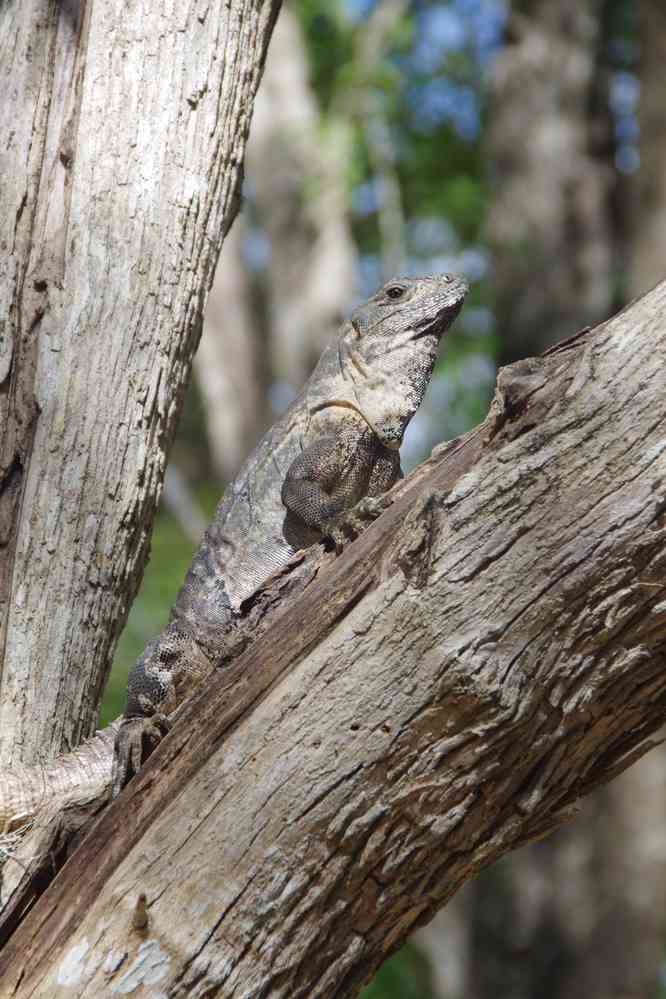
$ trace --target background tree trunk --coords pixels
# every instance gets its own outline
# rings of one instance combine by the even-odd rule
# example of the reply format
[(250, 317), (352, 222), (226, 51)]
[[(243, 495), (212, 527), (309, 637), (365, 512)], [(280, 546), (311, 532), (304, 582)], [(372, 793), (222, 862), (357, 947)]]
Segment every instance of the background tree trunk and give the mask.
[[(255, 703), (251, 714), (228, 711), (224, 673), (203, 691), (5, 948), (1, 967), (9, 996), (93, 996), (151, 986), (172, 997), (243, 994), (350, 996), (417, 923), (426, 920), (480, 867), (564, 821), (579, 796), (614, 774), (648, 747), (647, 736), (662, 723), (666, 697), (666, 498), (666, 400), (661, 390), (666, 352), (666, 282), (627, 312), (539, 361), (525, 362), (501, 373), (496, 400), (486, 423), (400, 484), (394, 506), (318, 578), (234, 667)], [(135, 911), (140, 893), (147, 895), (147, 920)]]
[[(275, 28), (261, 89), (258, 95), (246, 159), (246, 216), (226, 244), (207, 305), (202, 341), (195, 363), (204, 404), (208, 437), (216, 473), (221, 481), (230, 481), (258, 439), (298, 391), (336, 329), (356, 290), (356, 250), (349, 229), (347, 183), (350, 154), (348, 130), (341, 120), (321, 114), (309, 83), (309, 65), (302, 32), (294, 12), (286, 5)], [(257, 260), (257, 245), (263, 245), (267, 260)]]
[(222, 6), (189, 5), (176, 11), (119, 2), (58, 3), (10, 0), (0, 6), (0, 78), (4, 94), (0, 122), (3, 136), (0, 200), (3, 251), (0, 255), (0, 423), (3, 427), (0, 457), (0, 646), (0, 764), (38, 762), (77, 744), (93, 730), (110, 657), (142, 573), (167, 452), (200, 330), (202, 310), (221, 242), (237, 210), (239, 176), (252, 106), (278, 1), (233, 0)]
[(501, 341), (501, 364), (537, 352), (587, 323), (594, 324), (608, 314), (612, 301), (612, 238), (609, 202), (613, 174), (609, 158), (609, 124), (596, 99), (599, 77), (597, 63), (603, 39), (600, 14), (603, 0), (564, 0), (553, 5), (549, 0), (530, 0), (514, 10), (508, 22), (506, 44), (493, 65), (487, 146), (493, 188), (487, 230), (490, 245), (496, 249), (493, 260), (497, 323)]
[(230, 482), (270, 421), (270, 408), (267, 401), (270, 375), (262, 329), (253, 299), (251, 278), (243, 258), (243, 243), (247, 230), (244, 218), (238, 218), (224, 244), (207, 304), (201, 340), (194, 364), (205, 417), (206, 432), (215, 475), (222, 482)]
[(638, 8), (640, 55), (640, 171), (637, 175), (636, 202), (633, 206), (630, 246), (629, 289), (631, 297), (641, 295), (666, 275), (665, 245), (666, 241), (666, 122), (664, 115), (664, 61), (666, 57), (666, 10), (660, 0), (644, 0)]
[(265, 231), (271, 253), (267, 276), (266, 310), (270, 323), (271, 370), (276, 379), (287, 383), (294, 395), (299, 391), (337, 327), (356, 289), (356, 251), (349, 231), (346, 174), (349, 168), (350, 148), (345, 125), (340, 121), (325, 121), (318, 111), (316, 101), (309, 84), (309, 66), (299, 23), (289, 8), (284, 9), (271, 49), (271, 60), (257, 106), (248, 153), (248, 174), (252, 183), (258, 222)]

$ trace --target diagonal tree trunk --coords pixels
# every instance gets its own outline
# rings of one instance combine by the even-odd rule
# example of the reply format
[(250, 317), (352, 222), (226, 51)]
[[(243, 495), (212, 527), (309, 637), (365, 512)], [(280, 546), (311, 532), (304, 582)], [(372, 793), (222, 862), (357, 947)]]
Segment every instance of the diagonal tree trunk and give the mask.
[(518, 845), (548, 833), (571, 815), (579, 797), (617, 774), (650, 747), (649, 735), (662, 724), (666, 702), (666, 401), (662, 389), (666, 357), (666, 282), (615, 319), (542, 357), (501, 371), (496, 398), (486, 423), (459, 442), (453, 442), (401, 484), (394, 505), (337, 561), (310, 550), (299, 569), (316, 568), (302, 594), (285, 605), (264, 636), (187, 706), (179, 722), (17, 930), (0, 959), (0, 979), (8, 997), (98, 996), (154, 986), (161, 996), (353, 996), (386, 955), (481, 868)]
[(58, 3), (51, 0), (8, 0), (0, 5), (0, 80), (5, 98), (0, 111), (2, 252), (0, 256), (0, 586), (0, 765), (21, 761), (32, 765), (76, 745), (92, 732), (114, 645), (141, 577), (164, 466), (199, 333), (203, 307), (222, 239), (236, 212), (246, 134), (278, 0), (231, 0), (223, 5), (104, 2)]

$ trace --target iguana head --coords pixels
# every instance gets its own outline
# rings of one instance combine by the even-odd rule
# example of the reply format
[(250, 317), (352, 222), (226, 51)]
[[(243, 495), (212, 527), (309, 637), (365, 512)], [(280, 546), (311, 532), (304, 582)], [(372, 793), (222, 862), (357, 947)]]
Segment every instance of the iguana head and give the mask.
[(418, 278), (396, 278), (386, 283), (367, 301), (355, 309), (338, 345), (339, 368), (345, 387), (343, 405), (352, 406), (373, 429), (384, 445), (392, 449), (399, 448), (407, 425), (422, 401), (436, 361), (441, 336), (449, 329), (461, 308), (468, 290), (467, 284), (461, 277), (445, 274)]

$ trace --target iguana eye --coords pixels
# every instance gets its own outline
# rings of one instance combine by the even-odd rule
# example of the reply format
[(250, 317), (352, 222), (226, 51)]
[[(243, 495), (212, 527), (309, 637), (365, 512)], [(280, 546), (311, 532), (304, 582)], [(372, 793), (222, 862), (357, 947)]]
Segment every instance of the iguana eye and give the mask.
[(386, 296), (392, 299), (397, 299), (401, 297), (404, 293), (405, 289), (403, 287), (395, 285), (397, 286), (391, 286), (386, 289)]

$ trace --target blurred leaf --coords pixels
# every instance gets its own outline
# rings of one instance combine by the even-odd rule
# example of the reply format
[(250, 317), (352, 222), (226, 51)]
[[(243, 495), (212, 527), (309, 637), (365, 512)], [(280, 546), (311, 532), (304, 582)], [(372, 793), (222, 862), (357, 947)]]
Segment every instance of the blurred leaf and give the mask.
[(361, 999), (435, 999), (430, 980), (430, 975), (427, 962), (415, 946), (408, 942), (399, 952), (384, 963), (371, 983), (360, 993)]
[[(150, 558), (139, 593), (131, 609), (127, 623), (118, 644), (110, 677), (105, 691), (100, 714), (100, 725), (105, 725), (122, 712), (124, 707), (128, 672), (131, 665), (143, 651), (148, 641), (158, 634), (167, 622), (169, 611), (182, 584), (193, 554), (191, 541), (186, 537), (174, 519), (166, 512), (160, 511), (156, 518), (152, 541)], [(209, 500), (205, 505), (210, 508)]]

